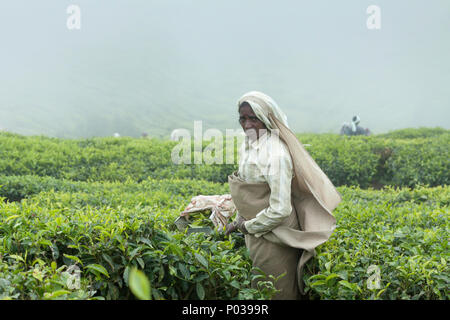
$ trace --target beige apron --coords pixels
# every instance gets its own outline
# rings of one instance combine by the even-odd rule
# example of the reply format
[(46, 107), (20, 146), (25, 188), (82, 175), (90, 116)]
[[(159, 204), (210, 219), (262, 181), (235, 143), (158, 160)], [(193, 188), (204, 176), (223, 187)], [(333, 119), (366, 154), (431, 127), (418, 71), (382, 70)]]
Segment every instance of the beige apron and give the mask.
[[(302, 278), (304, 265), (315, 253), (314, 248), (327, 240), (331, 234), (333, 230), (324, 230), (304, 231), (309, 221), (305, 221), (306, 212), (318, 212), (314, 215), (317, 220), (322, 216), (319, 212), (324, 210), (311, 194), (307, 194), (300, 191), (295, 176), (291, 184), (292, 214), (278, 226), (271, 231), (258, 238), (250, 234), (245, 237), (247, 247), (254, 267), (258, 267), (265, 273), (277, 277), (286, 271), (286, 275), (275, 283), (275, 287), (282, 291), (273, 298), (286, 300), (300, 298), (299, 292), (303, 293), (303, 283)], [(253, 219), (263, 209), (269, 207), (270, 189), (268, 183), (248, 183), (243, 180), (234, 172), (228, 178), (232, 198), (240, 216), (247, 220)]]

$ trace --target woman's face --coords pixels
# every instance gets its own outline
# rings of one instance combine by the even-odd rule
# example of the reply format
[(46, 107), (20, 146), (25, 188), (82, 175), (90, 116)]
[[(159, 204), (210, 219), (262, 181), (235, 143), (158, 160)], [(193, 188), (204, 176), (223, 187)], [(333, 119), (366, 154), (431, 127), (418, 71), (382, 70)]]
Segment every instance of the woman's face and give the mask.
[(257, 118), (255, 114), (252, 109), (248, 103), (243, 103), (239, 109), (239, 121), (242, 128), (251, 141), (255, 141), (262, 135), (266, 132), (267, 128), (263, 122)]

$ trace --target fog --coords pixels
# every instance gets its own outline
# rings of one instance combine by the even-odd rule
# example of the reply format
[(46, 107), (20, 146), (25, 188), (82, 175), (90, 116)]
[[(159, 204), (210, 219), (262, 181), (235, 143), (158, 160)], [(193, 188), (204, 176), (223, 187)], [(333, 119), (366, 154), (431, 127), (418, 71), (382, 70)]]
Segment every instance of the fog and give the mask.
[[(144, 131), (151, 136), (167, 137), (174, 128), (192, 129), (195, 121), (203, 120), (203, 128), (234, 129), (239, 128), (236, 102), (246, 91), (257, 90), (272, 96), (287, 116), (291, 128), (297, 132), (338, 132), (343, 122), (349, 122), (353, 115), (359, 115), (362, 127), (369, 127), (375, 134), (408, 127), (450, 127), (450, 2), (446, 0), (421, 1), (403, 0), (290, 1), (208, 0), (70, 0), (41, 0), (37, 1), (1, 0), (0, 5), (0, 129), (27, 135), (45, 134), (49, 136), (69, 138), (121, 135), (139, 137)], [(380, 8), (380, 29), (368, 29), (366, 22), (370, 16), (365, 9), (374, 4)], [(66, 9), (73, 4), (80, 8), (80, 29), (69, 29), (66, 22), (71, 16)]]

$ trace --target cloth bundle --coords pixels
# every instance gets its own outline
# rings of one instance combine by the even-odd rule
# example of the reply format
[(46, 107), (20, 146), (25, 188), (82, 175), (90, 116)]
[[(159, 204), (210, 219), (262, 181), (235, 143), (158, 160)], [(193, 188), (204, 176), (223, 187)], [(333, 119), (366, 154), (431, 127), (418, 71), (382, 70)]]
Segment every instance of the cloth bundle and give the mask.
[(216, 228), (220, 231), (225, 227), (229, 220), (234, 215), (236, 211), (236, 207), (233, 202), (232, 198), (230, 194), (226, 194), (222, 195), (199, 195), (192, 198), (189, 204), (180, 215), (189, 218), (189, 215), (193, 213), (211, 210), (211, 214), (209, 218), (213, 223)]

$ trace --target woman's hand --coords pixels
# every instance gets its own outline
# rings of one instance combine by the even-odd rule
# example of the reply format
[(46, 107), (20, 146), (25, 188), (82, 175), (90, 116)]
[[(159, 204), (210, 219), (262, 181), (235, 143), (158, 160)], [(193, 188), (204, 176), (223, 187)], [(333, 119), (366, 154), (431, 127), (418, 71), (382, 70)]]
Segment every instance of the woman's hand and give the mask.
[(226, 225), (225, 235), (227, 236), (233, 232), (237, 230), (238, 230), (245, 234), (249, 234), (248, 233), (245, 227), (245, 222), (246, 220), (239, 215), (238, 215), (235, 221)]

